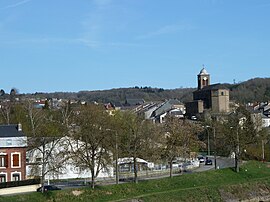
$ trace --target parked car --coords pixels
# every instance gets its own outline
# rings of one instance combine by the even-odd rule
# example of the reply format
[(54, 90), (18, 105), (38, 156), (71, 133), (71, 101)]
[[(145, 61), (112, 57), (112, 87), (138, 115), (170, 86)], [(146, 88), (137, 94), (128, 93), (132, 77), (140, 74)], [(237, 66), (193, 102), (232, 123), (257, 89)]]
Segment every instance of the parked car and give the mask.
[(204, 163), (205, 161), (204, 157), (203, 156), (199, 156), (198, 159), (200, 163)]
[(194, 165), (190, 162), (192, 161), (188, 161), (188, 162), (183, 163), (182, 168), (183, 172), (184, 170), (185, 172), (194, 168)]
[(210, 159), (206, 159), (205, 164), (206, 165), (212, 165), (212, 160)]
[(200, 166), (200, 162), (197, 160), (191, 160), (189, 161), (188, 161), (182, 164), (182, 170), (184, 171), (191, 170), (195, 168), (198, 168)]
[(197, 117), (195, 116), (191, 116), (191, 120), (197, 120)]
[[(47, 191), (60, 190), (62, 189), (54, 185), (45, 185), (44, 188), (45, 193)], [(38, 188), (37, 191), (37, 192), (41, 192), (42, 190), (42, 186)]]

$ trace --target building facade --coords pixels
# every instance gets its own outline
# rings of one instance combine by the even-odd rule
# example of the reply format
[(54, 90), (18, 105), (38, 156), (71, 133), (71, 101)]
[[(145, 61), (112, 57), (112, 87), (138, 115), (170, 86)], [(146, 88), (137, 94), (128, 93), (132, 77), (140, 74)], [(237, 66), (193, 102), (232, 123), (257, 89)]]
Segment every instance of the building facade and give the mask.
[(27, 138), (22, 131), (21, 123), (17, 125), (1, 125), (0, 128), (0, 182), (4, 182), (15, 181), (25, 180), (26, 176), (26, 156), (27, 142)]
[[(45, 150), (51, 150), (49, 161), (44, 165), (45, 177), (46, 180), (57, 179), (65, 179), (86, 178), (91, 178), (91, 171), (87, 168), (81, 168), (77, 166), (76, 162), (73, 157), (74, 152), (83, 145), (83, 142), (77, 141), (67, 136), (54, 140), (54, 142), (49, 142), (44, 146)], [(41, 169), (42, 171), (42, 147), (41, 147), (27, 151), (27, 161), (26, 172), (27, 178), (33, 178), (37, 176), (41, 176), (42, 174)], [(113, 177), (113, 165), (108, 165), (108, 167), (99, 167), (97, 162), (95, 166), (95, 171), (100, 170), (96, 178), (100, 178)]]
[(229, 89), (223, 84), (210, 84), (210, 75), (206, 70), (204, 67), (197, 76), (197, 80), (198, 84), (197, 90), (193, 92), (193, 101), (189, 103), (186, 104), (187, 110), (187, 115), (191, 116), (196, 114), (193, 113), (201, 113), (206, 110), (208, 110), (214, 113), (226, 113), (230, 112), (229, 103)]

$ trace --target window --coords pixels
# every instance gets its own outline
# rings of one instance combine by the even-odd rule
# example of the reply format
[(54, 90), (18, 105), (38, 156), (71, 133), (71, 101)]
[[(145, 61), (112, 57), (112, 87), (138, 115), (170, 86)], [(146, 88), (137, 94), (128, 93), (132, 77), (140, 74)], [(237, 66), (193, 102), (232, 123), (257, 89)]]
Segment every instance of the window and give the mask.
[(42, 162), (42, 158), (36, 158), (36, 162), (38, 163)]
[(13, 154), (13, 166), (18, 167), (19, 165), (19, 154)]
[(6, 174), (0, 174), (0, 183), (5, 182), (6, 182)]
[(224, 92), (221, 92), (221, 96), (224, 96)]
[(12, 181), (20, 181), (20, 173), (13, 173), (12, 176)]
[(7, 155), (0, 155), (0, 167), (7, 167), (8, 163), (8, 160)]
[(21, 166), (21, 162), (19, 161), (21, 161), (21, 157), (20, 153), (16, 152), (11, 154), (12, 155), (11, 158), (12, 165), (11, 166), (12, 168), (16, 167), (16, 168)]

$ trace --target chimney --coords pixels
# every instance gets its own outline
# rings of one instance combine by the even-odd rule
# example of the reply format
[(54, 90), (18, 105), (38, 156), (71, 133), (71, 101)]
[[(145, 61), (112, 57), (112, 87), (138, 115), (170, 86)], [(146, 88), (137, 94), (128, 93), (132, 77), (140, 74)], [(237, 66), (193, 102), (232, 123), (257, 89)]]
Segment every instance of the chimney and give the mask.
[(22, 124), (20, 123), (18, 123), (17, 129), (18, 131), (22, 131)]

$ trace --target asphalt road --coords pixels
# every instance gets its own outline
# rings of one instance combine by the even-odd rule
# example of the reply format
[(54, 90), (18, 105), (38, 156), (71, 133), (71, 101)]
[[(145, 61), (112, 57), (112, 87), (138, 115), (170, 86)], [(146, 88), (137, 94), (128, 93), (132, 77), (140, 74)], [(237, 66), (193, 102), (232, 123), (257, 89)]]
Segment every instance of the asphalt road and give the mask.
[[(86, 185), (84, 184), (88, 184), (88, 180), (87, 182), (84, 180), (69, 180), (60, 182), (56, 183), (52, 183), (59, 187), (63, 189), (67, 189), (81, 187)], [(202, 172), (216, 168), (214, 166), (214, 158), (213, 156), (209, 156), (208, 158), (212, 160), (213, 164), (213, 165), (205, 165), (205, 163), (201, 163), (199, 167), (195, 169), (185, 172), (174, 174), (174, 176), (179, 175), (186, 174), (190, 174), (194, 172)], [(234, 166), (234, 159), (223, 157), (219, 157), (219, 155), (216, 159), (217, 163), (217, 168), (220, 169), (221, 169)], [(105, 179), (101, 181), (97, 181), (97, 185), (104, 185), (115, 184), (115, 180), (114, 179), (106, 180)], [(160, 178), (168, 177), (168, 173), (163, 175), (152, 177), (140, 177), (139, 180), (157, 179)], [(132, 179), (126, 179), (128, 180), (119, 181), (119, 183), (124, 183), (132, 181)]]
[[(68, 189), (82, 187), (86, 185), (87, 185), (87, 181), (83, 180), (68, 180), (64, 181), (55, 183), (51, 183), (61, 188), (62, 189)], [(185, 172), (174, 174), (174, 176), (178, 175), (189, 174), (196, 172), (202, 172), (216, 168), (214, 166), (214, 158), (213, 156), (209, 156), (208, 158), (212, 160), (213, 164), (213, 165), (206, 165), (203, 163), (201, 163), (199, 167), (193, 170), (192, 170)], [(220, 169), (221, 169), (234, 166), (234, 159), (223, 157), (218, 157), (216, 158), (217, 164), (217, 168)], [(97, 185), (104, 185), (115, 184), (115, 180), (114, 179), (106, 180), (105, 179), (102, 181), (97, 182)], [(168, 174), (152, 177), (142, 177), (138, 179), (140, 180), (156, 179), (161, 178), (168, 177)], [(130, 182), (130, 180), (126, 180), (128, 181), (119, 181), (119, 183), (123, 183)], [(28, 192), (26, 193), (30, 193), (32, 192)], [(12, 194), (10, 195), (14, 195), (16, 194)]]
[[(82, 187), (86, 185), (88, 185), (88, 181), (82, 180), (68, 180), (64, 181), (55, 183), (51, 183), (61, 188), (62, 189), (68, 189)], [(199, 167), (195, 169), (185, 172), (173, 174), (174, 176), (181, 175), (190, 174), (196, 172), (202, 172), (216, 168), (214, 166), (214, 158), (213, 156), (209, 156), (208, 158), (212, 160), (213, 164), (213, 165), (206, 165), (203, 163), (201, 163)], [(216, 158), (217, 162), (217, 168), (220, 169), (221, 169), (234, 166), (234, 159), (223, 157), (218, 157)], [(115, 180), (113, 178), (109, 180), (105, 180), (99, 181), (98, 180), (97, 185), (104, 185), (115, 184)], [(169, 176), (168, 173), (165, 174), (153, 177), (140, 177), (139, 180), (142, 180), (155, 179), (167, 177)], [(129, 180), (119, 181), (119, 183), (124, 183), (132, 181), (130, 180), (132, 179)], [(14, 195), (16, 194), (12, 194), (10, 195)]]
[[(231, 167), (235, 166), (234, 165), (234, 159), (225, 157), (221, 157), (217, 156), (216, 159), (217, 165), (217, 169), (221, 169)], [(192, 172), (202, 172), (208, 170), (213, 169), (215, 168), (214, 163), (214, 156), (209, 156), (208, 158), (212, 160), (213, 164), (214, 165), (204, 165), (204, 163), (201, 163), (199, 168), (196, 169)]]

